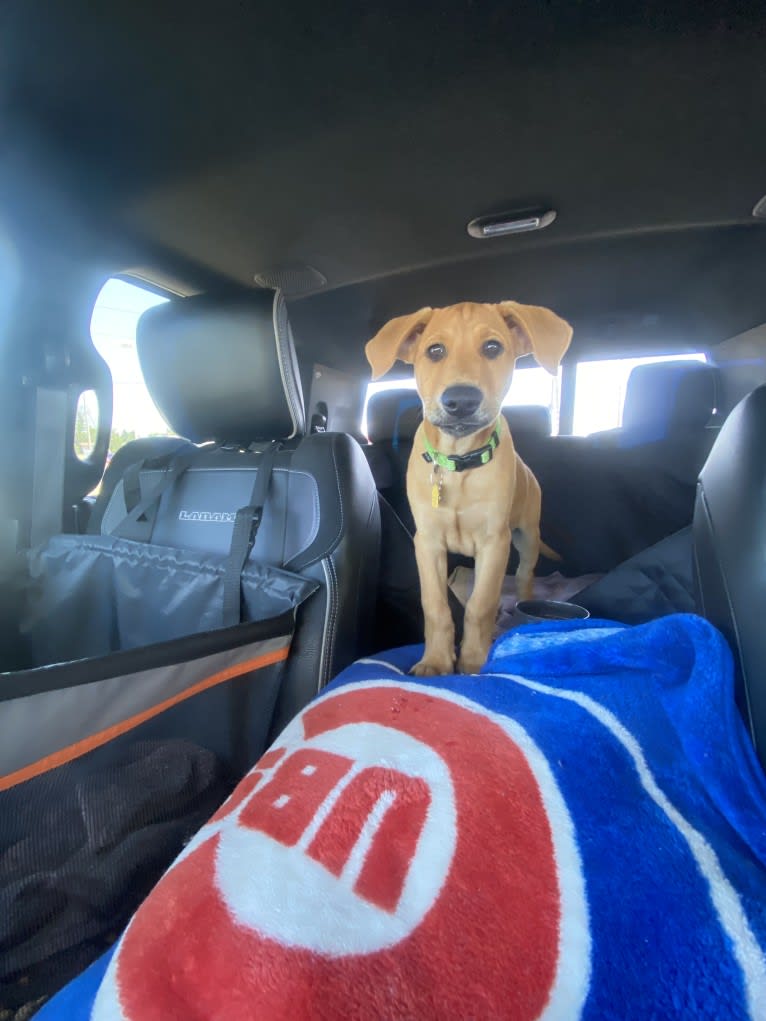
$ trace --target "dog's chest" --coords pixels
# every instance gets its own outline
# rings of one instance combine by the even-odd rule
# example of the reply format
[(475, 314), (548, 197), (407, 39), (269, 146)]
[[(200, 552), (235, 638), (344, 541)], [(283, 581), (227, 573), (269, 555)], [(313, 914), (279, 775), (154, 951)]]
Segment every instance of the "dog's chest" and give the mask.
[(477, 524), (472, 520), (474, 516), (469, 511), (444, 508), (439, 515), (438, 528), (443, 537), (444, 544), (449, 551), (475, 558), (477, 547), (482, 545), (486, 535), (486, 530), (477, 528)]
[(492, 533), (507, 525), (507, 506), (504, 501), (487, 500), (483, 488), (475, 487), (468, 475), (449, 475), (445, 473), (429, 473), (428, 479), (421, 476), (418, 487), (418, 497), (413, 503), (413, 511), (418, 530), (431, 535), (451, 551), (473, 558)]

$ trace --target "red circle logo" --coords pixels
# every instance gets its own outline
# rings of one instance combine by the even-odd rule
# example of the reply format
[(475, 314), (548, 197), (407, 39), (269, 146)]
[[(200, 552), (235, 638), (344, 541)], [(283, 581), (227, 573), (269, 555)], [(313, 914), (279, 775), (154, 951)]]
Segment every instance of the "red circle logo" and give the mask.
[[(589, 952), (584, 887), (571, 821), (544, 757), (520, 726), (456, 695), (399, 681), (342, 689), (315, 702), (299, 716), (178, 860), (138, 912), (111, 963), (92, 1016), (121, 1016), (130, 1021), (165, 1021), (169, 1018), (533, 1018), (577, 1015), (587, 987)], [(567, 955), (566, 981), (559, 973), (559, 961)]]

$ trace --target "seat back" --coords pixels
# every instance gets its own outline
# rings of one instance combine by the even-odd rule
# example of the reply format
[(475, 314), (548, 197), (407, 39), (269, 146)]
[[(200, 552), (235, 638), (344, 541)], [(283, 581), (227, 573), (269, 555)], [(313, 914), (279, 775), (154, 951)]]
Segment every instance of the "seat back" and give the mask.
[(519, 439), (540, 439), (551, 436), (552, 428), (552, 422), (550, 409), (543, 405), (510, 405), (502, 407), (502, 413), (508, 424), (515, 443)]
[(744, 398), (725, 421), (699, 477), (693, 525), (694, 567), (698, 601), (701, 611), (726, 637), (735, 656), (737, 702), (762, 764), (766, 767), (766, 574), (764, 567), (766, 546), (766, 457), (763, 452), (766, 433), (766, 386), (761, 386)]
[(401, 387), (394, 389), (380, 391), (371, 395), (367, 405), (367, 434), (371, 443), (379, 443), (388, 441), (395, 443), (401, 437), (402, 417), (409, 409), (421, 409), (421, 401), (415, 389)]
[(551, 441), (552, 425), (550, 409), (542, 405), (514, 405), (502, 407), (502, 414), (508, 424), (516, 451), (526, 463), (529, 458), (534, 458), (539, 450), (549, 445)]
[(701, 362), (681, 360), (649, 363), (637, 366), (631, 371), (628, 381), (623, 408), (621, 428), (591, 435), (591, 441), (627, 448), (670, 440), (682, 433), (693, 433), (702, 435), (716, 408), (720, 372), (715, 366)]
[(371, 443), (363, 448), (374, 477), (378, 489), (410, 531), (415, 529), (406, 493), (406, 473), (414, 436), (422, 419), (422, 403), (415, 390), (402, 388), (378, 392), (370, 397), (367, 409), (367, 432)]
[[(275, 440), (283, 441), (273, 465), (262, 519), (249, 560), (285, 568), (319, 582), (319, 590), (301, 607), (275, 719), (277, 729), (293, 716), (343, 667), (371, 648), (380, 541), (379, 509), (374, 481), (357, 441), (342, 433), (305, 434), (304, 410), (292, 338), (283, 296), (261, 293), (222, 300), (202, 296), (178, 300), (147, 311), (138, 323), (137, 348), (147, 386), (164, 417), (194, 453), (190, 465), (163, 494), (142, 522), (140, 538), (158, 545), (217, 553), (229, 551), (237, 511), (250, 503), (264, 448)], [(93, 516), (94, 528), (107, 535), (124, 519), (130, 505), (130, 488), (137, 484), (139, 499), (150, 493), (167, 470), (168, 454), (182, 442), (158, 438), (154, 451), (150, 440), (124, 446), (108, 471)]]
[(562, 436), (533, 440), (520, 445), (520, 453), (539, 480), (542, 490), (542, 537), (564, 557), (562, 569), (571, 574), (611, 571), (619, 564), (691, 524), (698, 475), (711, 448), (716, 432), (706, 427), (716, 406), (719, 370), (709, 364), (690, 361), (674, 361), (639, 365), (630, 374), (621, 428), (584, 437)]

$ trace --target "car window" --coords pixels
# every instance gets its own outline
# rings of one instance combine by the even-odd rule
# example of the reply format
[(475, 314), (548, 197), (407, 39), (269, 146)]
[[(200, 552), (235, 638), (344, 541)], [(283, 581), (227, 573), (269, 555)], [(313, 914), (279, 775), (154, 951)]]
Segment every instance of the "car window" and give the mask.
[(94, 345), (109, 366), (113, 380), (114, 405), (110, 448), (110, 455), (130, 440), (146, 436), (174, 434), (160, 414), (148, 392), (141, 371), (136, 350), (136, 329), (139, 317), (147, 309), (163, 302), (167, 299), (137, 284), (113, 277), (105, 283), (95, 303), (91, 320), (91, 335)]
[[(544, 368), (537, 367), (517, 368), (514, 373), (510, 390), (503, 402), (504, 406), (537, 404), (547, 407), (551, 413), (553, 434), (558, 433), (560, 390), (560, 374), (554, 378)], [(406, 390), (415, 390), (414, 378), (390, 382), (370, 383), (367, 389), (361, 425), (362, 434), (367, 437), (367, 405), (371, 395), (378, 392), (395, 389)]]
[(576, 373), (573, 431), (574, 435), (587, 435), (596, 432), (620, 427), (628, 379), (633, 368), (639, 365), (667, 361), (693, 360), (706, 362), (705, 353), (698, 353), (587, 361), (578, 363)]

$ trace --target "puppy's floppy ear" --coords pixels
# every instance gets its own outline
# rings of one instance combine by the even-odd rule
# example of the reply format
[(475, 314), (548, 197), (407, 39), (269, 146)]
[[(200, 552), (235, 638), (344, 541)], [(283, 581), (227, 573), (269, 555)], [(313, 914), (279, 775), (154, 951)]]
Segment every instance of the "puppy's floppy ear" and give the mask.
[(372, 380), (377, 379), (388, 371), (397, 359), (408, 363), (412, 363), (415, 343), (433, 315), (433, 309), (426, 307), (414, 313), (392, 319), (366, 344), (365, 352), (372, 369)]
[(559, 363), (571, 343), (573, 328), (564, 320), (547, 308), (522, 304), (512, 301), (504, 301), (495, 306), (520, 342), (519, 355), (531, 353), (539, 364), (553, 375), (557, 374)]

